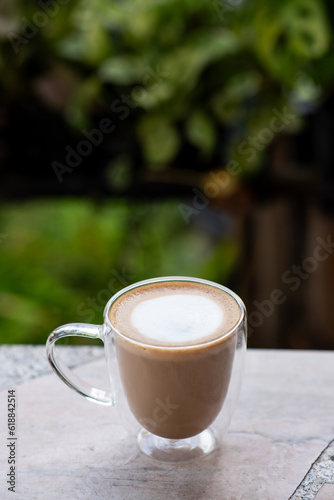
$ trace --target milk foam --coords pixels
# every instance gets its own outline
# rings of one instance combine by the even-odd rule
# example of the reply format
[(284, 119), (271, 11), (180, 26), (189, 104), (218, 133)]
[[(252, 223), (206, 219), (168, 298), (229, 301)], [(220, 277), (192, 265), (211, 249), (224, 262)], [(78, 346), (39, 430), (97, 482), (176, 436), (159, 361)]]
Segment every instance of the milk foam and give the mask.
[(133, 340), (153, 346), (170, 347), (183, 347), (206, 343), (220, 338), (232, 330), (240, 319), (241, 312), (239, 304), (229, 293), (207, 284), (183, 281), (170, 281), (147, 284), (129, 291), (116, 300), (109, 311), (109, 317), (112, 325), (121, 333)]
[(132, 311), (131, 318), (131, 322), (134, 327), (140, 334), (160, 342), (183, 344), (213, 334), (219, 327), (222, 323), (224, 315), (222, 308), (218, 305), (216, 301), (204, 296), (184, 293), (180, 294), (175, 293), (171, 295), (149, 298), (135, 305)]

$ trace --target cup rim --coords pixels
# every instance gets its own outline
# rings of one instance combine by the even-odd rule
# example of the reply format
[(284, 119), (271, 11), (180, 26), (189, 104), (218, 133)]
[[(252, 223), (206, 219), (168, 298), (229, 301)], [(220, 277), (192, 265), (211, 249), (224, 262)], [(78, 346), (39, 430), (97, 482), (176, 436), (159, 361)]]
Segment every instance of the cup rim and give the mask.
[[(104, 323), (107, 327), (108, 331), (112, 331), (132, 344), (147, 348), (168, 351), (197, 349), (202, 347), (213, 345), (232, 336), (237, 331), (244, 320), (246, 315), (246, 308), (244, 303), (240, 297), (234, 292), (225, 286), (212, 281), (199, 278), (183, 276), (165, 276), (161, 277), (151, 278), (134, 283), (120, 290), (110, 298), (105, 307), (103, 315)], [(239, 306), (241, 314), (239, 319), (235, 325), (225, 333), (217, 338), (206, 342), (195, 343), (189, 345), (169, 346), (155, 345), (151, 343), (135, 340), (119, 330), (111, 323), (109, 316), (109, 311), (116, 300), (128, 292), (136, 288), (154, 283), (170, 282), (171, 281), (181, 281), (198, 283), (211, 286), (227, 293), (234, 298)]]

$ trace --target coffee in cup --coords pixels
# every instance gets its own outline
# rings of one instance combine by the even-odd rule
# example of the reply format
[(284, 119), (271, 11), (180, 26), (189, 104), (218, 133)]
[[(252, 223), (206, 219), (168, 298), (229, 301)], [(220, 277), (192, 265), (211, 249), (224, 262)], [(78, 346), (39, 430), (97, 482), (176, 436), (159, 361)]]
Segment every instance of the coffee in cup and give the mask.
[(186, 281), (167, 281), (169, 282), (147, 284), (121, 295), (112, 305), (109, 311), (110, 322), (119, 334), (114, 336), (121, 379), (131, 411), (142, 426), (155, 435), (171, 439), (184, 439), (198, 434), (211, 425), (221, 410), (229, 385), (237, 337), (233, 329), (240, 319), (241, 311), (239, 304), (229, 293), (206, 284)]

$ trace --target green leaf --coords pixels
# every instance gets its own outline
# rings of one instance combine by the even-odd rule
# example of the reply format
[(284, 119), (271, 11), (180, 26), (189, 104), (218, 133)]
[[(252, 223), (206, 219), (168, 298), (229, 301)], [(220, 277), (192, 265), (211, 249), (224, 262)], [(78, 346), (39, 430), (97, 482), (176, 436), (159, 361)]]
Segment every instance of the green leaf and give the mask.
[(314, 0), (296, 0), (292, 2), (282, 2), (276, 10), (274, 16), (272, 7), (269, 3), (260, 10), (254, 18), (255, 36), (255, 47), (257, 54), (271, 74), (289, 84), (293, 84), (300, 67), (305, 61), (323, 56), (329, 47), (330, 39), (330, 32), (322, 4)]
[(180, 138), (174, 126), (166, 120), (165, 116), (158, 116), (148, 115), (141, 120), (139, 124), (138, 133), (141, 140), (146, 161), (156, 168), (163, 168), (167, 163), (171, 162), (176, 155), (180, 145)]
[(128, 55), (129, 56), (118, 56), (105, 60), (100, 67), (98, 73), (100, 77), (103, 81), (110, 82), (117, 84), (126, 85), (138, 82), (145, 74), (145, 63), (139, 58)]
[(322, 56), (329, 47), (330, 33), (326, 18), (325, 13), (322, 7), (321, 2), (317, 2), (313, 0), (295, 0), (294, 2), (286, 6), (284, 18), (290, 38), (290, 45), (291, 49), (302, 56), (309, 58), (316, 58)]
[(82, 81), (76, 92), (70, 102), (67, 108), (66, 113), (67, 120), (71, 123), (72, 126), (79, 130), (90, 125), (91, 110), (93, 103), (97, 101), (100, 97), (101, 83), (95, 76)]
[(177, 48), (167, 55), (161, 62), (164, 69), (169, 75), (169, 79), (176, 85), (186, 89), (190, 89), (196, 86), (201, 74), (208, 65), (236, 53), (240, 47), (240, 43), (235, 34), (228, 30), (219, 29), (214, 31), (209, 31), (197, 33), (194, 37), (188, 39), (185, 46)]
[(222, 123), (226, 123), (232, 120), (235, 120), (243, 107), (245, 100), (256, 95), (260, 91), (261, 77), (258, 73), (251, 71), (249, 72), (242, 72), (233, 76), (227, 80), (226, 85), (220, 90), (214, 94), (211, 100), (211, 105), (213, 110), (217, 117)]
[(197, 110), (191, 115), (187, 121), (186, 126), (186, 132), (189, 139), (191, 143), (198, 147), (202, 150), (204, 154), (208, 155), (212, 152), (215, 145), (216, 139), (216, 133), (215, 128), (211, 120), (207, 114), (200, 110)]

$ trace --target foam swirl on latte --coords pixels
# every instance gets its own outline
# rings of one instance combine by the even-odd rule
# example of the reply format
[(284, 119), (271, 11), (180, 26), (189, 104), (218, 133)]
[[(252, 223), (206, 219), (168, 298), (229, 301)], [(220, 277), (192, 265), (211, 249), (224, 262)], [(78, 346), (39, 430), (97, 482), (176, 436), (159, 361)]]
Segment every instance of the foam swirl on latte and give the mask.
[(116, 300), (111, 309), (110, 314), (111, 323), (122, 333), (134, 340), (159, 346), (188, 346), (214, 340), (233, 328), (240, 318), (240, 307), (234, 298), (229, 294), (206, 284), (179, 281), (172, 281), (147, 285), (140, 288), (140, 294), (135, 288)]

